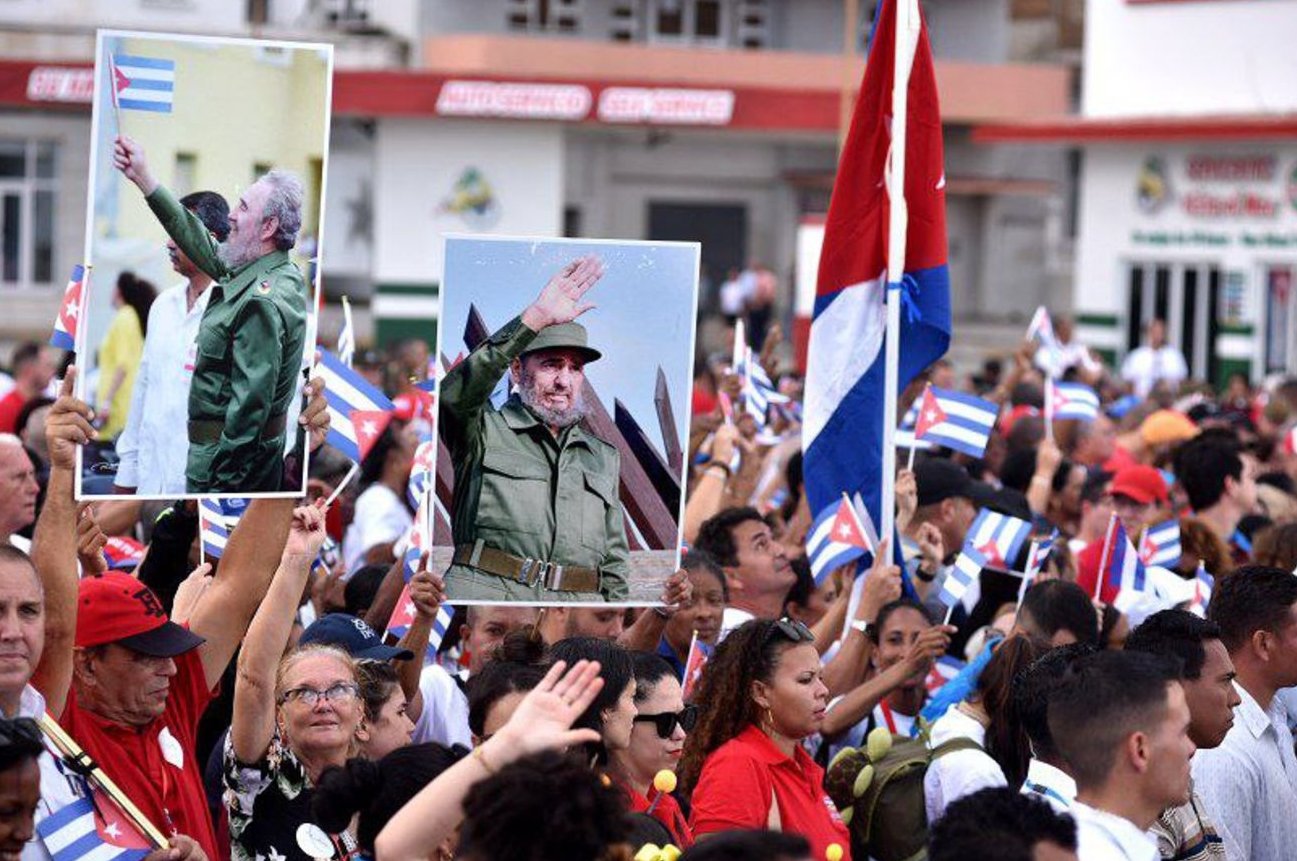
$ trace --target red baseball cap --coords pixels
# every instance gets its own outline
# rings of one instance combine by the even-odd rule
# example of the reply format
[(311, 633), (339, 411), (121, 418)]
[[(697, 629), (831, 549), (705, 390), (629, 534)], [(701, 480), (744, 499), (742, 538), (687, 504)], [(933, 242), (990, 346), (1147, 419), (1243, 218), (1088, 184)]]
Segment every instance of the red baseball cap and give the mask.
[(1165, 504), (1169, 499), (1169, 492), (1165, 481), (1159, 471), (1153, 467), (1145, 465), (1135, 465), (1125, 467), (1118, 471), (1112, 480), (1109, 490), (1110, 494), (1125, 496), (1141, 504), (1149, 504), (1156, 501)]
[(78, 609), (75, 645), (82, 648), (114, 643), (149, 656), (158, 657), (173, 657), (189, 651), (205, 642), (203, 638), (170, 621), (161, 603), (151, 590), (137, 579), (124, 573), (111, 571), (99, 577), (85, 577), (80, 581), (78, 591)]

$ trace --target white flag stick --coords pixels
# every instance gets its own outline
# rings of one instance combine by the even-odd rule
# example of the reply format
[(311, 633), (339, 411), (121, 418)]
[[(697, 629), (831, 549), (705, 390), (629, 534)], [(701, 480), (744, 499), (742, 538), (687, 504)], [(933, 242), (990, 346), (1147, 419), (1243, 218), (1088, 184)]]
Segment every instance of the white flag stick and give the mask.
[(906, 148), (908, 113), (908, 83), (921, 25), (917, 0), (900, 0), (896, 5), (894, 76), (892, 95), (892, 140), (886, 176), (889, 205), (887, 280), (885, 355), (885, 388), (884, 392), (880, 514), (880, 537), (888, 537), (894, 533), (896, 453), (894, 440), (897, 421), (900, 321), (900, 284), (903, 277), (906, 254), (908, 211), (904, 195), (906, 167)]
[(351, 467), (341, 482), (333, 491), (326, 500), (325, 507), (326, 509), (333, 504), (357, 473), (359, 469), (359, 465), (353, 462)]
[[(1027, 590), (1035, 578), (1032, 572), (1028, 569), (1024, 574), (1023, 580), (1018, 591), (1016, 603), (1016, 609), (1020, 609)], [(1027, 568), (1029, 569), (1033, 566), (1039, 542), (1036, 540), (1031, 540), (1029, 547), (1029, 554), (1027, 558)]]
[[(356, 338), (356, 334), (352, 324), (352, 316), (351, 309), (348, 297), (344, 295), (342, 298), (342, 302), (344, 318), (344, 329), (350, 334), (351, 342), (351, 351), (354, 357)], [(352, 361), (347, 362), (348, 367), (352, 367)]]

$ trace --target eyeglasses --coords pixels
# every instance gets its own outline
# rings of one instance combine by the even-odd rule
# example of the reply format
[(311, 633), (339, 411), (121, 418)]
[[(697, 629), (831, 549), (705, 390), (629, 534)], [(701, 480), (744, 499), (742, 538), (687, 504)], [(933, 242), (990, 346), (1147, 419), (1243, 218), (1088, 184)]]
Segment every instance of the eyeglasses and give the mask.
[(764, 642), (769, 642), (770, 638), (777, 633), (795, 643), (813, 643), (816, 639), (814, 633), (802, 622), (784, 617), (778, 620), (767, 632)]
[(314, 707), (322, 698), (331, 703), (347, 700), (359, 696), (359, 687), (353, 683), (338, 683), (323, 691), (307, 687), (296, 688), (285, 691), (281, 698), (281, 702), (298, 701), (309, 707)]
[(688, 704), (679, 712), (666, 712), (654, 714), (637, 714), (633, 720), (637, 723), (654, 723), (658, 737), (664, 740), (669, 739), (673, 734), (677, 724), (687, 733), (692, 731), (696, 725), (698, 717), (698, 707), (693, 704)]

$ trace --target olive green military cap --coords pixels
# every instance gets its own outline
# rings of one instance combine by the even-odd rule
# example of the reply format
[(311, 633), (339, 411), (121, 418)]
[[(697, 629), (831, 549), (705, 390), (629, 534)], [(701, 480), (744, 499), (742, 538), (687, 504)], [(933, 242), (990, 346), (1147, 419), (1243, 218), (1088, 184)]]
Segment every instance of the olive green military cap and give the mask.
[(565, 348), (574, 349), (580, 352), (587, 363), (600, 359), (602, 355), (599, 351), (589, 346), (587, 331), (580, 323), (569, 322), (549, 326), (540, 331), (521, 355), (525, 355), (543, 350)]

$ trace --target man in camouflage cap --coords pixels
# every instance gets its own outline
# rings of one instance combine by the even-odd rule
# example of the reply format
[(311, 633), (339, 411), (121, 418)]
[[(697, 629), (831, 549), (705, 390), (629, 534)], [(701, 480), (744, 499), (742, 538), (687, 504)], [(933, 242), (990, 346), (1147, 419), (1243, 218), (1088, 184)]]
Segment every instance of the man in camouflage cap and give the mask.
[[(625, 601), (628, 596), (628, 548), (618, 491), (620, 464), (617, 449), (579, 426), (586, 410), (582, 398), (585, 365), (602, 357), (589, 344), (585, 328), (574, 320), (594, 306), (582, 297), (603, 276), (603, 263), (595, 256), (586, 256), (569, 263), (547, 283), (536, 300), (447, 373), (440, 386), (439, 427), (454, 462), (455, 484), (451, 515), (455, 551), (446, 579), (448, 599), (492, 602)], [(492, 408), (489, 397), (506, 370), (516, 390), (500, 410)]]
[(230, 230), (227, 240), (219, 243), (198, 218), (179, 204), (171, 193), (151, 175), (141, 145), (123, 135), (115, 141), (114, 164), (140, 191), (164, 229), (191, 261), (215, 280), (197, 335), (195, 364), (189, 392), (186, 485), (187, 493), (242, 493), (276, 491), (283, 489), (288, 410), (299, 383), (305, 342), (308, 292), (303, 275), (287, 254), (295, 246), (302, 222), (303, 188), (296, 176), (281, 170), (270, 170), (245, 191), (229, 214)]

